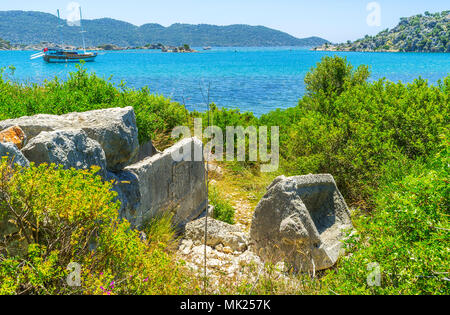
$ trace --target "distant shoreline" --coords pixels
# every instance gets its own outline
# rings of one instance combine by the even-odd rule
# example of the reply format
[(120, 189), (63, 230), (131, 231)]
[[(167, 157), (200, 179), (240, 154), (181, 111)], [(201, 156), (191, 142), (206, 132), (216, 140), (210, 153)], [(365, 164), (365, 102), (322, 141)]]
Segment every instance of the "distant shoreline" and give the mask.
[(411, 51), (391, 50), (360, 50), (356, 49), (356, 50), (345, 49), (341, 49), (325, 48), (317, 47), (312, 49), (311, 50), (311, 51), (324, 52), (341, 52), (358, 53), (356, 52), (363, 53), (426, 53), (435, 54), (444, 53), (448, 53), (450, 52), (445, 52), (425, 51)]
[[(138, 50), (159, 50), (165, 53), (195, 53), (199, 51), (193, 49), (188, 45), (178, 46), (180, 47), (159, 44), (155, 45), (154, 44), (150, 45), (135, 47), (121, 47), (116, 45), (110, 44), (100, 45), (102, 46), (92, 47), (86, 47), (86, 51), (115, 51)], [(84, 47), (67, 46), (61, 47), (53, 43), (43, 43), (41, 44), (21, 45), (11, 46), (6, 48), (4, 47), (0, 47), (0, 51), (41, 51), (47, 48), (53, 47), (60, 48), (66, 50), (71, 50), (75, 51), (84, 50)]]
[[(426, 53), (434, 54), (445, 53), (449, 52), (441, 52), (419, 51), (411, 51), (389, 50), (362, 50), (336, 49), (316, 47), (317, 48), (302, 47), (310, 51), (319, 52), (335, 52), (358, 53)], [(154, 51), (158, 50), (163, 53), (199, 53), (211, 51), (212, 50), (198, 50), (192, 49), (188, 51), (164, 51), (160, 49), (153, 49), (142, 47), (122, 47), (115, 49), (104, 49), (96, 47), (87, 47), (86, 50), (88, 51), (111, 52), (130, 51), (134, 50), (145, 51), (150, 50)], [(10, 49), (0, 48), (0, 51), (10, 51), (8, 52), (18, 51), (29, 52), (42, 51), (45, 47), (40, 48), (14, 48)], [(83, 50), (83, 48), (78, 48), (73, 47), (64, 49), (70, 50), (79, 51)], [(219, 47), (222, 48), (255, 48), (252, 46), (246, 47), (242, 46), (236, 47), (227, 47)], [(279, 46), (272, 46), (268, 47), (264, 46), (265, 47), (256, 47), (259, 48), (276, 48)]]
[(310, 50), (314, 51), (331, 52), (372, 52), (370, 53), (377, 52), (381, 52), (398, 53), (402, 51), (395, 49), (384, 50), (386, 49), (375, 50), (359, 49), (338, 49), (335, 47), (316, 47)]

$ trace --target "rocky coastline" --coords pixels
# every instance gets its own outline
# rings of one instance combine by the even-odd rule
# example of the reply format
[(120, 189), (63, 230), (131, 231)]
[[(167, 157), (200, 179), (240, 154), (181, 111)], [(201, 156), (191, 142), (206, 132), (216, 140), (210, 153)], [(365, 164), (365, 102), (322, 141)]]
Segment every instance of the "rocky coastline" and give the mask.
[[(161, 52), (172, 53), (190, 53), (199, 52), (193, 49), (188, 45), (178, 46), (180, 47), (160, 44), (150, 44), (143, 46), (132, 46), (124, 47), (112, 44), (103, 44), (105, 45), (86, 47), (86, 50), (93, 51), (114, 51), (137, 50), (160, 50)], [(0, 45), (0, 51), (40, 51), (45, 48), (52, 47), (61, 47), (60, 45), (53, 43), (47, 42), (43, 42), (38, 44), (17, 45), (6, 43)], [(75, 46), (68, 45), (64, 45), (62, 49), (69, 50), (83, 50), (83, 48)]]

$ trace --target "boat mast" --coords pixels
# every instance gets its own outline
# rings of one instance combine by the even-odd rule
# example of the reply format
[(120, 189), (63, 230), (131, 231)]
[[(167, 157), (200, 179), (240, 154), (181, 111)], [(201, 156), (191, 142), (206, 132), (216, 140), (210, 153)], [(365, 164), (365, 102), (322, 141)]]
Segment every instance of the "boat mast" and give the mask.
[(82, 12), (81, 7), (79, 8), (80, 12), (80, 24), (82, 37), (83, 43), (84, 54), (86, 54), (86, 47), (84, 34), (85, 32), (82, 25)]
[(59, 35), (60, 37), (61, 49), (64, 49), (64, 45), (63, 41), (62, 30), (63, 25), (61, 23), (60, 13), (59, 9), (57, 10), (58, 22)]

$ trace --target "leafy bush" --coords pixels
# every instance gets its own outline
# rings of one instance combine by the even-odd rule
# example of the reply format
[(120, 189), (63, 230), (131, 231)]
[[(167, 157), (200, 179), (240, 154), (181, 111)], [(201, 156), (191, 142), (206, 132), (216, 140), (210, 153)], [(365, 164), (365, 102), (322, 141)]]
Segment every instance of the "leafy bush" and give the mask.
[[(253, 126), (257, 127), (259, 124), (258, 118), (254, 116), (254, 114), (250, 112), (241, 113), (239, 109), (218, 108), (216, 104), (212, 103), (210, 106), (210, 110), (202, 113), (197, 112), (193, 112), (192, 115), (195, 118), (202, 118), (203, 130), (208, 129), (208, 121), (210, 126), (215, 126), (220, 128), (223, 133), (224, 155), (224, 160), (226, 154), (227, 138), (226, 133), (227, 127), (243, 127), (244, 131), (248, 127)], [(249, 135), (245, 133), (245, 154), (246, 156), (244, 161), (229, 161), (229, 164), (238, 169), (249, 168), (257, 169), (258, 163), (254, 161), (249, 161)], [(234, 152), (236, 152), (242, 138), (235, 136), (234, 147)], [(210, 139), (204, 138), (205, 142)]]
[(305, 77), (306, 88), (309, 93), (309, 96), (316, 97), (323, 95), (328, 98), (332, 98), (341, 94), (346, 88), (366, 82), (370, 75), (368, 67), (364, 65), (359, 66), (354, 72), (353, 67), (346, 59), (336, 56), (333, 57), (329, 56), (325, 56)]
[(202, 118), (203, 126), (204, 128), (208, 127), (208, 117), (211, 125), (217, 126), (224, 130), (229, 126), (242, 126), (244, 127), (258, 124), (258, 119), (251, 112), (247, 112), (241, 113), (239, 109), (235, 109), (219, 108), (216, 104), (212, 103), (210, 106), (210, 111), (202, 113), (197, 112), (193, 112), (193, 116), (196, 117)]
[[(114, 201), (116, 193), (111, 191), (111, 183), (103, 182), (100, 177), (95, 175), (96, 169), (83, 171), (69, 170), (44, 165), (13, 169), (4, 159), (0, 166), (0, 294), (179, 294), (196, 291), (195, 285), (182, 270), (182, 266), (167, 252), (174, 235), (170, 223), (170, 218), (163, 218), (153, 222), (146, 230), (147, 238), (137, 231), (131, 229), (129, 223), (118, 219), (119, 203)], [(81, 265), (81, 287), (69, 287), (65, 280), (69, 272), (67, 268), (72, 261)]]
[[(427, 158), (440, 143), (439, 134), (448, 134), (449, 115), (448, 110), (450, 83), (450, 76), (436, 86), (431, 86), (421, 78), (408, 85), (381, 80), (372, 83), (344, 84), (343, 89), (338, 96), (333, 87), (331, 97), (321, 90), (317, 91), (313, 95), (302, 98), (297, 108), (272, 112), (261, 117), (260, 124), (280, 125), (282, 166), (286, 173), (294, 175), (313, 173), (330, 173), (334, 175), (345, 197), (355, 204), (371, 208), (373, 202), (371, 197), (380, 184), (381, 179), (389, 170), (384, 166), (394, 161), (399, 161), (398, 165), (408, 165), (416, 160)], [(324, 59), (325, 69), (335, 64), (338, 68), (345, 64), (344, 60), (339, 61)], [(317, 87), (310, 87), (314, 92)]]
[[(449, 213), (450, 196), (449, 185), (449, 144), (445, 141), (439, 154), (425, 165), (419, 164), (400, 180), (388, 184), (376, 194), (376, 209), (371, 216), (361, 216), (356, 220), (358, 233), (346, 241), (352, 255), (344, 257), (338, 266), (337, 270), (327, 275), (324, 282), (329, 284), (335, 292), (345, 294), (449, 294), (448, 275), (450, 268), (448, 242), (450, 230)], [(369, 263), (378, 263), (381, 271), (381, 286), (369, 286), (366, 280), (369, 273), (367, 267)]]

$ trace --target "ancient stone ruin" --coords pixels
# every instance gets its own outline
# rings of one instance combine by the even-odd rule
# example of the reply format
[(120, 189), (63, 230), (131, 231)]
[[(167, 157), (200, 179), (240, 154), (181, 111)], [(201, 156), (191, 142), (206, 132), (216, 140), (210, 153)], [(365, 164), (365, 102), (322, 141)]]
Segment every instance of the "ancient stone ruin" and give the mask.
[[(151, 141), (139, 145), (135, 114), (132, 107), (99, 110), (58, 116), (52, 115), (43, 115), (0, 121), (0, 156), (6, 156), (15, 163), (27, 167), (33, 162), (61, 165), (65, 168), (86, 169), (96, 165), (100, 168), (99, 173), (106, 181), (111, 181), (121, 203), (120, 217), (125, 218), (137, 229), (159, 214), (170, 212), (173, 216), (175, 224), (185, 228), (179, 252), (189, 265), (199, 270), (203, 266), (205, 221), (201, 216), (207, 208), (206, 172), (204, 161), (195, 161), (194, 155), (203, 150), (203, 143), (195, 138), (184, 139), (163, 152), (156, 150)], [(281, 262), (297, 271), (315, 271), (332, 267), (342, 253), (342, 241), (352, 226), (349, 210), (331, 175), (309, 175), (288, 178), (281, 176), (273, 182), (255, 210), (249, 235), (236, 226), (210, 219), (207, 239), (208, 267), (227, 268), (229, 274), (237, 274), (242, 263), (254, 263), (262, 269), (264, 261)], [(183, 158), (174, 159), (177, 155)]]
[[(64, 168), (87, 169), (95, 165), (101, 168), (99, 173), (105, 180), (114, 181), (114, 188), (122, 205), (120, 215), (130, 221), (137, 228), (156, 215), (169, 211), (173, 213), (176, 224), (183, 225), (198, 217), (206, 208), (207, 200), (204, 161), (194, 161), (193, 156), (195, 150), (202, 150), (202, 143), (196, 139), (185, 139), (163, 152), (158, 152), (150, 142), (139, 146), (138, 130), (134, 111), (132, 107), (97, 110), (81, 113), (72, 113), (65, 115), (43, 115), (0, 121), (0, 156), (7, 156), (20, 166), (28, 166), (30, 162), (62, 165)], [(172, 159), (172, 152), (192, 152), (192, 156), (188, 156), (179, 162)]]
[(279, 177), (269, 186), (268, 191), (256, 208), (251, 227), (251, 237), (254, 251), (266, 260), (275, 262), (284, 261), (296, 270), (301, 271), (317, 271), (332, 267), (340, 256), (342, 249), (342, 241), (345, 237), (345, 232), (353, 229), (349, 210), (331, 175), (308, 175), (287, 178), (283, 176)]

